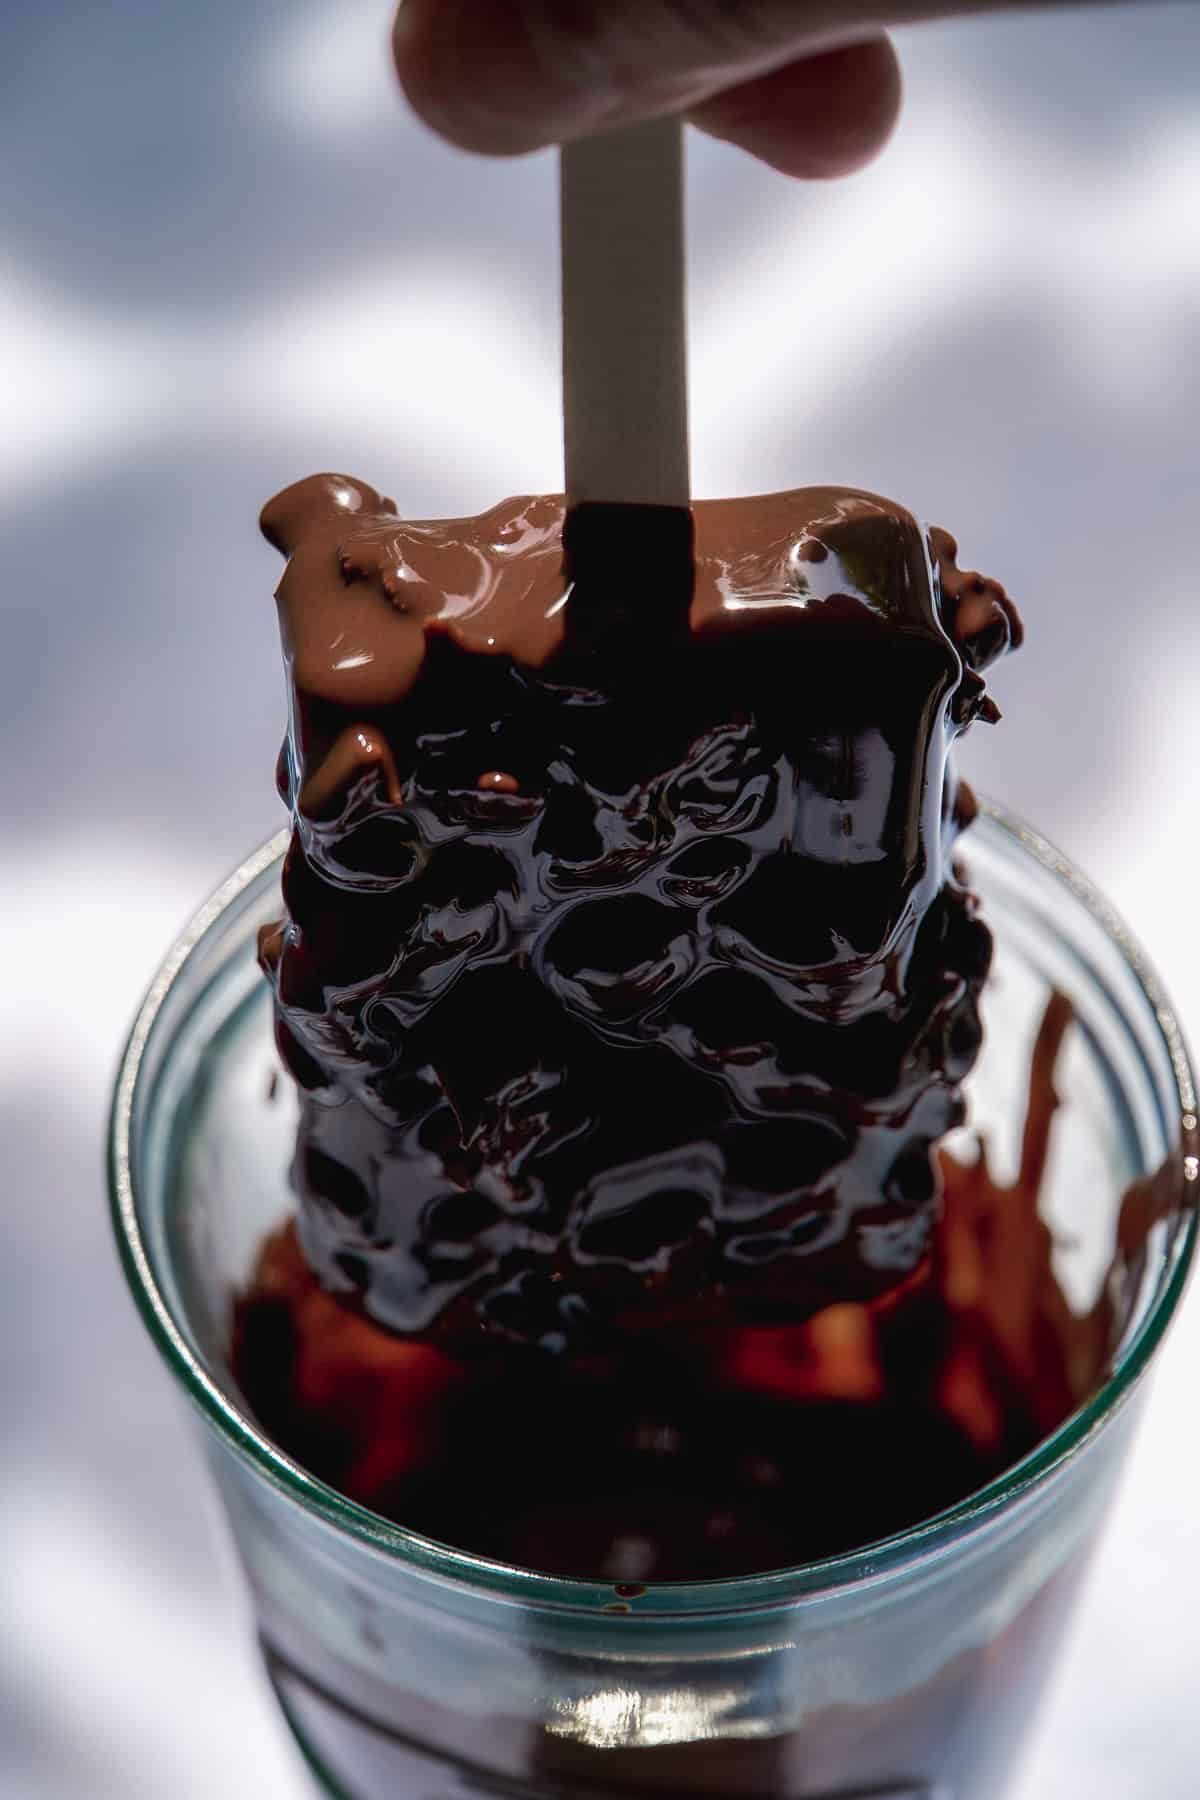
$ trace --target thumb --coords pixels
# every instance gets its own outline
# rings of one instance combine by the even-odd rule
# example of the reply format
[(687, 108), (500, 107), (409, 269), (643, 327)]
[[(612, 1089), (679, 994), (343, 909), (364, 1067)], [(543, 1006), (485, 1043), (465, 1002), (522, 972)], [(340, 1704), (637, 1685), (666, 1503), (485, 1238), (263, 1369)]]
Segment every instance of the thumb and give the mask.
[(393, 47), (400, 80), (413, 107), (433, 127), (464, 149), (512, 155), (669, 112), (687, 112), (704, 128), (740, 144), (794, 174), (833, 174), (866, 160), (887, 138), (899, 103), (899, 77), (891, 47), (877, 34), (880, 18), (970, 9), (970, 1), (882, 6), (859, 0), (572, 0), (403, 0), (396, 22)]

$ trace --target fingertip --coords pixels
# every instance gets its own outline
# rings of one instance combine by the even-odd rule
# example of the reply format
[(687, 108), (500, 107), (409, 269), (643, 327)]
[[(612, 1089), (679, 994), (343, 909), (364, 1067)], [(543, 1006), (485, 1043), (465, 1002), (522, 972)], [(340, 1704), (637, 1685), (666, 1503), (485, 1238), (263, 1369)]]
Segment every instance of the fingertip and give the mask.
[(851, 173), (873, 160), (885, 146), (896, 125), (902, 98), (902, 74), (892, 41), (883, 35), (799, 60), (705, 100), (690, 112), (690, 120), (709, 135), (737, 145), (784, 174), (804, 179), (826, 179)]
[[(440, 7), (423, 0), (402, 0), (395, 13), (392, 34), (392, 60), (405, 99), (425, 125), (456, 143), (460, 143), (452, 98), (456, 90), (453, 65), (457, 31), (457, 0), (443, 0)], [(446, 94), (452, 97), (447, 107)]]
[[(392, 59), (405, 99), (423, 123), (459, 148), (486, 154), (512, 154), (532, 147), (510, 121), (491, 120), (477, 111), (474, 102), (478, 87), (474, 71), (477, 60), (491, 48), (478, 40), (487, 35), (496, 15), (489, 8), (475, 21), (476, 29), (464, 39), (464, 9), (460, 0), (402, 0), (396, 11), (392, 32)], [(470, 46), (471, 55), (463, 58), (464, 42)]]
[(403, 0), (395, 16), (392, 37), (393, 62), (406, 99), (423, 122), (459, 148), (488, 155), (521, 155), (597, 128), (613, 105), (612, 97), (567, 63), (547, 56), (530, 28), (534, 14), (505, 0)]

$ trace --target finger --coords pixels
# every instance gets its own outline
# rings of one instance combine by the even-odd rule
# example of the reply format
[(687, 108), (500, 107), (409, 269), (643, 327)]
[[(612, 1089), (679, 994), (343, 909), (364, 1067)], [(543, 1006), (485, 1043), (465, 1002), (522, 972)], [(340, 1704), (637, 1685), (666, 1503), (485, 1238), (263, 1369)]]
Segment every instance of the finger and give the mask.
[(665, 112), (688, 110), (723, 88), (751, 79), (788, 60), (815, 7), (779, 0), (738, 8), (713, 0), (404, 0), (397, 14), (393, 42), (397, 70), (408, 99), (425, 121), (463, 148), (494, 154), (516, 154)]
[(902, 88), (899, 63), (889, 39), (883, 37), (807, 57), (710, 97), (691, 110), (691, 121), (710, 135), (735, 144), (788, 176), (823, 179), (852, 172), (876, 156), (891, 134), (899, 112)]
[(739, 0), (491, 0), (403, 0), (394, 29), (395, 61), (403, 87), (415, 109), (442, 134), (465, 148), (497, 154), (519, 153), (667, 112), (696, 110), (714, 96), (752, 83), (810, 55), (876, 37), (890, 23), (1031, 4), (1031, 0)]
[[(492, 154), (518, 154), (602, 129), (606, 116), (623, 104), (601, 52), (593, 46), (580, 19), (578, 31), (550, 24), (546, 8), (510, 0), (402, 0), (393, 30), (393, 54), (401, 85), (409, 102), (425, 122), (461, 148)], [(556, 33), (564, 41), (561, 49), (552, 47)]]

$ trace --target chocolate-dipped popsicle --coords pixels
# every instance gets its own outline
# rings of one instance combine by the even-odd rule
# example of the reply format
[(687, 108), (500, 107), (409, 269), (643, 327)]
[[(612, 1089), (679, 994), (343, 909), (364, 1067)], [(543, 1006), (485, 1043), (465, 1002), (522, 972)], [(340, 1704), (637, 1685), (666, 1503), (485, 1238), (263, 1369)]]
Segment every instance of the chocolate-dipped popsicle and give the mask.
[(324, 1284), (388, 1327), (463, 1349), (498, 1336), (561, 1350), (619, 1333), (736, 1320), (797, 1322), (834, 1300), (865, 1300), (909, 1277), (925, 1257), (938, 1201), (934, 1146), (962, 1116), (960, 1086), (979, 1045), (977, 1002), (991, 942), (949, 860), (969, 807), (947, 761), (951, 742), (974, 718), (995, 716), (980, 671), (1020, 635), (1002, 588), (956, 569), (954, 542), (878, 496), (827, 488), (695, 505), (695, 586), (690, 608), (614, 606), (602, 635), (563, 572), (561, 500), (513, 499), (474, 519), (411, 523), (364, 483), (329, 474), (289, 487), (263, 510), (263, 531), (289, 558), (278, 596), (292, 713), (280, 774), (296, 825), (283, 879), (287, 917), (263, 939), (282, 1051), (303, 1092), (294, 1174), (303, 1252)]

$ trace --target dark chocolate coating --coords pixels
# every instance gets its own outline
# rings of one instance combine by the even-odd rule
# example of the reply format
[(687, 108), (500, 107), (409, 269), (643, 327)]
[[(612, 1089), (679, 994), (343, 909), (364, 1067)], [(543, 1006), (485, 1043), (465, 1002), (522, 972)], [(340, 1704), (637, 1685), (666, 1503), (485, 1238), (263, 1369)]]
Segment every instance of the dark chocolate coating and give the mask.
[[(263, 940), (283, 1053), (303, 1092), (295, 1171), (301, 1245), (319, 1279), (388, 1327), (463, 1349), (502, 1336), (555, 1350), (689, 1323), (800, 1321), (833, 1300), (863, 1300), (898, 1283), (922, 1262), (938, 1202), (932, 1147), (963, 1116), (959, 1087), (980, 1042), (976, 1003), (991, 943), (947, 861), (962, 814), (946, 758), (955, 733), (990, 709), (978, 671), (1018, 635), (1004, 591), (954, 567), (952, 539), (927, 535), (901, 507), (853, 490), (821, 489), (695, 506), (695, 594), (635, 579), (605, 600), (619, 573), (597, 558), (563, 572), (561, 500), (508, 501), (477, 519), (410, 525), (360, 483), (329, 475), (290, 488), (264, 511), (264, 531), (291, 559), (278, 595), (293, 707), (281, 773), (296, 825), (283, 879), (287, 919)], [(633, 572), (657, 522), (626, 508), (622, 554)]]

